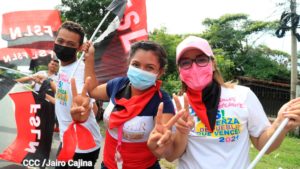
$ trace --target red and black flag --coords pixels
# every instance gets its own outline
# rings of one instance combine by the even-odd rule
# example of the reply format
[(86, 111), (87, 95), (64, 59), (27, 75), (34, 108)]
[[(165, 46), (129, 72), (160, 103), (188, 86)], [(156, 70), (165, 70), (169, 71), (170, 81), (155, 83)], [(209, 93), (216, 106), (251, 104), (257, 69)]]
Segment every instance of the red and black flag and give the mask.
[(1, 33), (0, 44), (0, 61), (2, 64), (17, 66), (29, 67), (31, 63), (31, 70), (37, 66), (42, 64), (46, 65), (49, 61), (50, 57), (54, 57), (53, 50), (53, 43), (55, 34), (56, 34), (61, 23), (59, 11), (50, 9), (38, 10), (40, 9), (31, 9), (33, 10), (19, 11), (13, 11), (2, 13)]
[(15, 121), (17, 128), (17, 135), (15, 139), (0, 155), (0, 159), (13, 162), (22, 164), (24, 160), (38, 160), (41, 162), (49, 159), (49, 156), (51, 148), (54, 120), (55, 115), (54, 112), (54, 105), (40, 98), (34, 93), (30, 91), (23, 92), (13, 93), (9, 94), (14, 103), (15, 109)]
[[(116, 16), (109, 26), (95, 42), (95, 49), (96, 47), (95, 56), (95, 70), (97, 78), (100, 83), (104, 83), (113, 78), (126, 75), (128, 67), (128, 63), (127, 59), (131, 43), (141, 40), (148, 40), (147, 24), (146, 5), (145, 0), (115, 0), (107, 9), (116, 15)], [(113, 4), (124, 4), (117, 7)]]

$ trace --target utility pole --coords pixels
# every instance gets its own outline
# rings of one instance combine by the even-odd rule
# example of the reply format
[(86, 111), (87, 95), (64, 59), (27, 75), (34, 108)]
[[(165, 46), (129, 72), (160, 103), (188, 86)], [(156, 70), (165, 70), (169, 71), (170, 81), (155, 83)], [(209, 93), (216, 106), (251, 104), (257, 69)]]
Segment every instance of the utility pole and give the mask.
[[(297, 68), (297, 40), (295, 35), (297, 27), (292, 26), (291, 33), (291, 78), (290, 95), (290, 99), (292, 99), (296, 98), (296, 86), (298, 77)], [(296, 0), (290, 0), (290, 7), (293, 18), (294, 17), (296, 16)]]

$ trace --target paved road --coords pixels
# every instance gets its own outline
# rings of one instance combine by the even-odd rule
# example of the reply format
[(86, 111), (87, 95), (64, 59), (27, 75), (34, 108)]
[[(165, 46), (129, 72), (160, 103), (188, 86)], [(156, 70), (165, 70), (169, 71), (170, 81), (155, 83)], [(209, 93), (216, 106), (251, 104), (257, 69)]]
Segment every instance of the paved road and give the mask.
[[(16, 127), (14, 113), (14, 106), (12, 101), (8, 95), (1, 100), (0, 101), (0, 149), (0, 153), (2, 153), (4, 149), (8, 147), (15, 139), (16, 135)], [(52, 146), (51, 150), (50, 157), (51, 160), (55, 160), (55, 158), (59, 144), (59, 137), (58, 133), (54, 133), (53, 136)], [(26, 169), (26, 167), (16, 164), (13, 163), (0, 160), (0, 169)], [(12, 90), (11, 92), (16, 92), (22, 91), (26, 90), (19, 86), (15, 86)], [(99, 169), (100, 168), (100, 164), (102, 160), (102, 152), (101, 150), (98, 161), (95, 168)], [(55, 167), (48, 167), (50, 169)]]

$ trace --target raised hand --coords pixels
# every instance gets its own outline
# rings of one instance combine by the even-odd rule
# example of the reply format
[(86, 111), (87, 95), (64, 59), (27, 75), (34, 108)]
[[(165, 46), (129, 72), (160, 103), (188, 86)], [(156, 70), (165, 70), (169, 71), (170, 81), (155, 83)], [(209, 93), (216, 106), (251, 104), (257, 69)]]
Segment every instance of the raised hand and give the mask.
[(171, 129), (172, 127), (176, 122), (183, 114), (183, 110), (179, 112), (174, 116), (165, 121), (167, 122), (165, 124), (162, 120), (167, 118), (166, 116), (168, 115), (163, 114), (163, 103), (159, 103), (161, 104), (159, 105), (154, 128), (150, 134), (148, 141), (148, 146), (156, 156), (163, 156), (161, 155), (165, 153), (168, 144), (172, 143), (171, 135), (172, 137)]
[(91, 58), (93, 59), (94, 57), (95, 49), (92, 42), (88, 41), (86, 42), (82, 45), (82, 46), (81, 50), (85, 52), (85, 59)]
[(290, 101), (281, 107), (281, 108), (278, 113), (278, 116), (275, 121), (276, 122), (280, 123), (284, 118), (289, 118), (289, 121), (286, 127), (285, 126), (285, 130), (289, 131), (290, 130), (295, 128), (298, 126), (300, 126), (300, 98), (297, 98)]
[(73, 77), (71, 80), (71, 88), (73, 97), (72, 102), (71, 113), (72, 119), (76, 122), (81, 122), (79, 123), (85, 122), (88, 118), (90, 113), (91, 107), (90, 103), (90, 99), (87, 95), (87, 89), (90, 79), (90, 77), (89, 76), (86, 80), (81, 93), (82, 94), (78, 95), (76, 85), (75, 79)]
[(177, 111), (180, 110), (184, 109), (186, 111), (182, 111), (185, 113), (177, 120), (176, 126), (176, 130), (177, 130), (183, 134), (188, 134), (193, 127), (194, 125), (194, 121), (192, 117), (189, 113), (189, 106), (187, 97), (185, 93), (183, 94), (184, 104), (183, 102), (184, 106), (182, 109), (182, 106), (177, 95), (173, 94), (173, 96)]

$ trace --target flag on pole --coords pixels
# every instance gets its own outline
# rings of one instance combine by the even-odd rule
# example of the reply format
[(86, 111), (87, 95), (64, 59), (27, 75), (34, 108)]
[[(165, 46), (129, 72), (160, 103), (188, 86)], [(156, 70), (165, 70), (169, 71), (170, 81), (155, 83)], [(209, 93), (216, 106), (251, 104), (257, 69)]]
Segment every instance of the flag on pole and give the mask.
[(128, 0), (113, 0), (107, 8), (107, 10), (114, 14), (119, 18), (122, 18), (126, 7), (127, 1)]
[[(108, 27), (95, 42), (95, 72), (98, 80), (100, 84), (104, 83), (113, 78), (126, 75), (128, 67), (128, 54), (130, 47), (131, 43), (141, 40), (148, 40), (147, 24), (146, 5), (145, 0), (128, 0), (126, 5), (112, 5), (114, 4), (122, 2), (122, 0), (115, 0), (107, 9), (116, 15), (114, 19), (109, 25)], [(119, 6), (115, 8), (112, 6)]]

